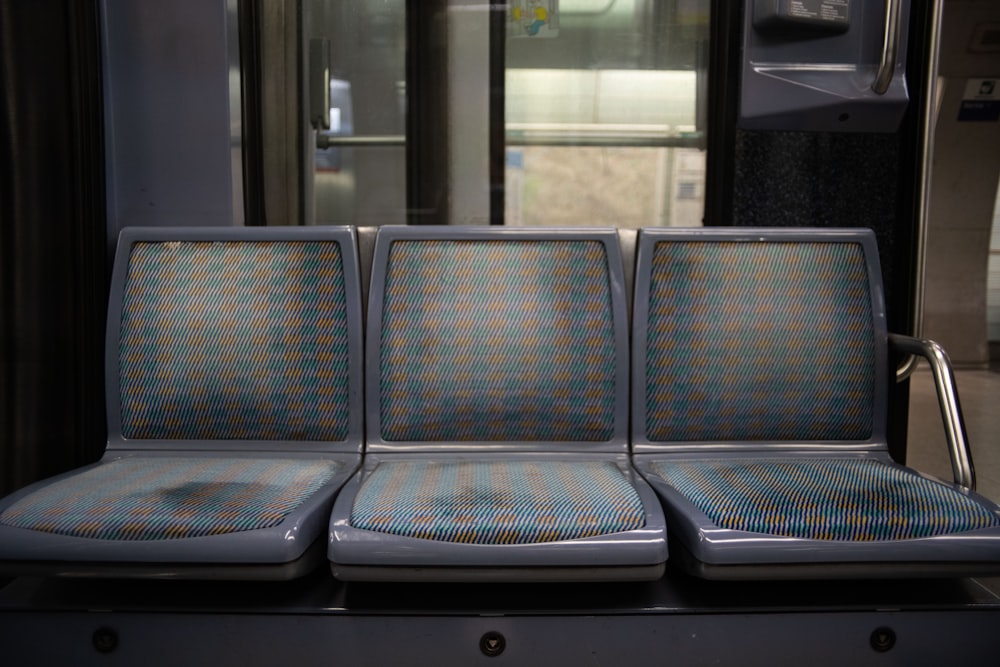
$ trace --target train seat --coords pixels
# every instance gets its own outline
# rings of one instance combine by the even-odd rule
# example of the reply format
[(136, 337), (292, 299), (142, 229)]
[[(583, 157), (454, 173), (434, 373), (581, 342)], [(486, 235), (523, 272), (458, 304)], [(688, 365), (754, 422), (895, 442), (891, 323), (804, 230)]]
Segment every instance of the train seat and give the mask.
[[(638, 246), (633, 327), (633, 462), (660, 495), (671, 531), (671, 560), (693, 574), (715, 579), (945, 576), (996, 572), (1000, 563), (1000, 508), (973, 491), (974, 477), (950, 368), (942, 350), (932, 342), (888, 334), (876, 243), (870, 230), (727, 229), (642, 230)], [(896, 380), (888, 356), (890, 343), (905, 352), (927, 355), (935, 371), (955, 472), (955, 484), (929, 478), (890, 460), (886, 437), (889, 382)]]
[(106, 385), (109, 439), (105, 455), (98, 463), (29, 486), (0, 501), (0, 570), (10, 573), (79, 576), (239, 579), (289, 579), (325, 564), (326, 526), (335, 493), (360, 465), (362, 440), (362, 322), (356, 234), (352, 228), (334, 228), (132, 228), (121, 232), (113, 271), (106, 343)]
[(641, 580), (661, 577), (666, 559), (665, 527), (657, 496), (628, 465), (628, 322), (620, 244), (615, 230), (544, 230), (437, 227), (382, 227), (375, 244), (366, 336), (366, 458), (362, 470), (344, 486), (331, 516), (329, 556), (335, 577), (345, 580), (428, 581)]

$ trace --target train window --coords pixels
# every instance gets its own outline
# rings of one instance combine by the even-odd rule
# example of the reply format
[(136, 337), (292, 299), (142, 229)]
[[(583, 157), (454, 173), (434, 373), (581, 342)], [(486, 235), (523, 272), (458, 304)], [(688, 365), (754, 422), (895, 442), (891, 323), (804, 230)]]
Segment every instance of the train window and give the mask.
[[(332, 224), (398, 224), (406, 221), (406, 4), (405, 0), (386, 0), (378, 2), (352, 2), (313, 0), (305, 4), (304, 33), (310, 40), (310, 51), (320, 49), (327, 74), (319, 85), (328, 86), (328, 117), (324, 126), (312, 128), (316, 140), (312, 157), (314, 217), (316, 222)], [(310, 60), (309, 68), (317, 68), (314, 55)], [(319, 93), (314, 87), (306, 92), (315, 97)]]
[[(312, 77), (307, 96), (321, 97), (330, 110), (311, 130), (315, 138), (305, 178), (306, 215), (321, 224), (498, 223), (517, 225), (612, 225), (622, 227), (701, 224), (704, 206), (705, 128), (699, 112), (705, 109), (709, 0), (519, 0), (497, 4), (482, 0), (390, 0), (361, 3), (309, 0), (303, 6), (303, 37)], [(316, 84), (317, 61), (325, 76)]]
[(708, 37), (708, 1), (692, 0), (661, 2), (646, 0), (528, 0), (511, 3), (506, 31), (506, 138), (505, 221), (509, 224), (543, 225), (610, 224), (625, 227), (702, 224), (704, 184), (704, 125), (698, 114), (705, 84), (705, 48)]

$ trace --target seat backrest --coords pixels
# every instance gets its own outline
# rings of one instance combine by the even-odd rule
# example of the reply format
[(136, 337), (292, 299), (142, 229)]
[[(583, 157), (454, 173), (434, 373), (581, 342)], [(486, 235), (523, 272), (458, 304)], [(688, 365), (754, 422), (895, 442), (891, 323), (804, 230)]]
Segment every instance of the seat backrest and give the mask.
[(619, 243), (615, 230), (538, 230), (480, 227), (384, 227), (379, 230), (374, 254), (367, 329), (367, 445), (370, 451), (472, 450), (627, 451), (628, 369), (627, 318)]
[(880, 272), (874, 234), (868, 230), (806, 230), (729, 228), (696, 230), (642, 230), (637, 255), (633, 340), (633, 447), (636, 452), (693, 447), (839, 448), (884, 449), (887, 402), (887, 338)]
[(288, 228), (132, 228), (121, 231), (111, 288), (106, 352), (109, 447), (131, 449), (228, 449), (360, 452), (362, 437), (362, 345), (360, 293), (356, 241), (353, 229), (342, 227)]

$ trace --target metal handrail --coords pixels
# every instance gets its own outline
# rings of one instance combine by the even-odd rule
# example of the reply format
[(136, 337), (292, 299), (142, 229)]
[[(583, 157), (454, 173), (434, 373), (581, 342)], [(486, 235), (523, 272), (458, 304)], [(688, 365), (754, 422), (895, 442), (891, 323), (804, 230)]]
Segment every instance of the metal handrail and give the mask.
[(340, 136), (317, 133), (317, 148), (324, 149), (334, 147), (380, 147), (405, 146), (406, 140), (405, 135), (376, 135), (354, 136)]
[(900, 3), (896, 0), (886, 0), (886, 12), (880, 61), (871, 90), (880, 95), (885, 94), (889, 88), (896, 68), (900, 27)]
[[(943, 0), (933, 0), (934, 4), (932, 13), (930, 41), (931, 49), (924, 88), (925, 92), (923, 102), (924, 112), (922, 120), (921, 137), (923, 152), (920, 175), (915, 254), (916, 262), (914, 277), (912, 335), (921, 338), (923, 328), (923, 309), (926, 257), (927, 220), (930, 203), (931, 166), (934, 146), (935, 103), (939, 83), (937, 75), (940, 58), (940, 39), (943, 9)], [(906, 380), (916, 368), (919, 359), (909, 354), (900, 364), (896, 372), (897, 383)]]
[(976, 487), (974, 466), (959, 402), (957, 388), (949, 359), (943, 348), (933, 341), (896, 334), (889, 334), (889, 342), (903, 352), (924, 357), (929, 363), (932, 370), (944, 427), (955, 483), (971, 491)]
[(508, 133), (505, 140), (507, 146), (565, 146), (588, 147), (622, 147), (645, 148), (655, 147), (678, 148), (704, 148), (704, 138), (698, 135), (686, 136), (653, 136), (649, 135), (639, 136), (611, 135), (573, 135), (558, 133), (547, 133), (533, 132), (531, 133)]
[[(573, 134), (555, 131), (524, 131), (516, 130), (507, 132), (505, 140), (507, 146), (577, 146), (600, 147), (660, 147), (703, 148), (704, 137), (698, 134), (677, 136), (650, 133), (646, 134), (638, 133), (631, 135), (620, 133), (607, 133)], [(402, 135), (333, 136), (317, 132), (317, 148), (324, 149), (336, 147), (343, 148), (368, 147), (400, 147), (406, 145), (406, 138)]]

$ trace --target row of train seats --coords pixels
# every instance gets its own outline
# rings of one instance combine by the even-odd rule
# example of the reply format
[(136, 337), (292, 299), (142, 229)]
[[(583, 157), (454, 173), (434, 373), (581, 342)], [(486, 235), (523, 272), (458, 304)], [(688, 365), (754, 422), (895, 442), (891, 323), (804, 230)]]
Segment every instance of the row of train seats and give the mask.
[[(876, 244), (868, 230), (644, 229), (626, 245), (617, 231), (440, 227), (383, 227), (377, 233), (369, 271), (359, 266), (358, 231), (344, 226), (299, 228), (129, 229), (120, 234), (111, 289), (106, 353), (109, 442), (105, 456), (93, 465), (29, 486), (0, 501), (0, 569), (3, 573), (77, 576), (288, 579), (329, 564), (341, 580), (517, 581), (652, 580), (669, 564), (706, 578), (752, 578), (959, 575), (995, 572), (1000, 561), (1000, 507), (973, 492), (974, 480), (945, 357), (931, 343), (887, 334)], [(956, 474), (955, 483), (928, 478), (891, 461), (886, 442), (890, 344), (930, 355), (940, 381)]]

